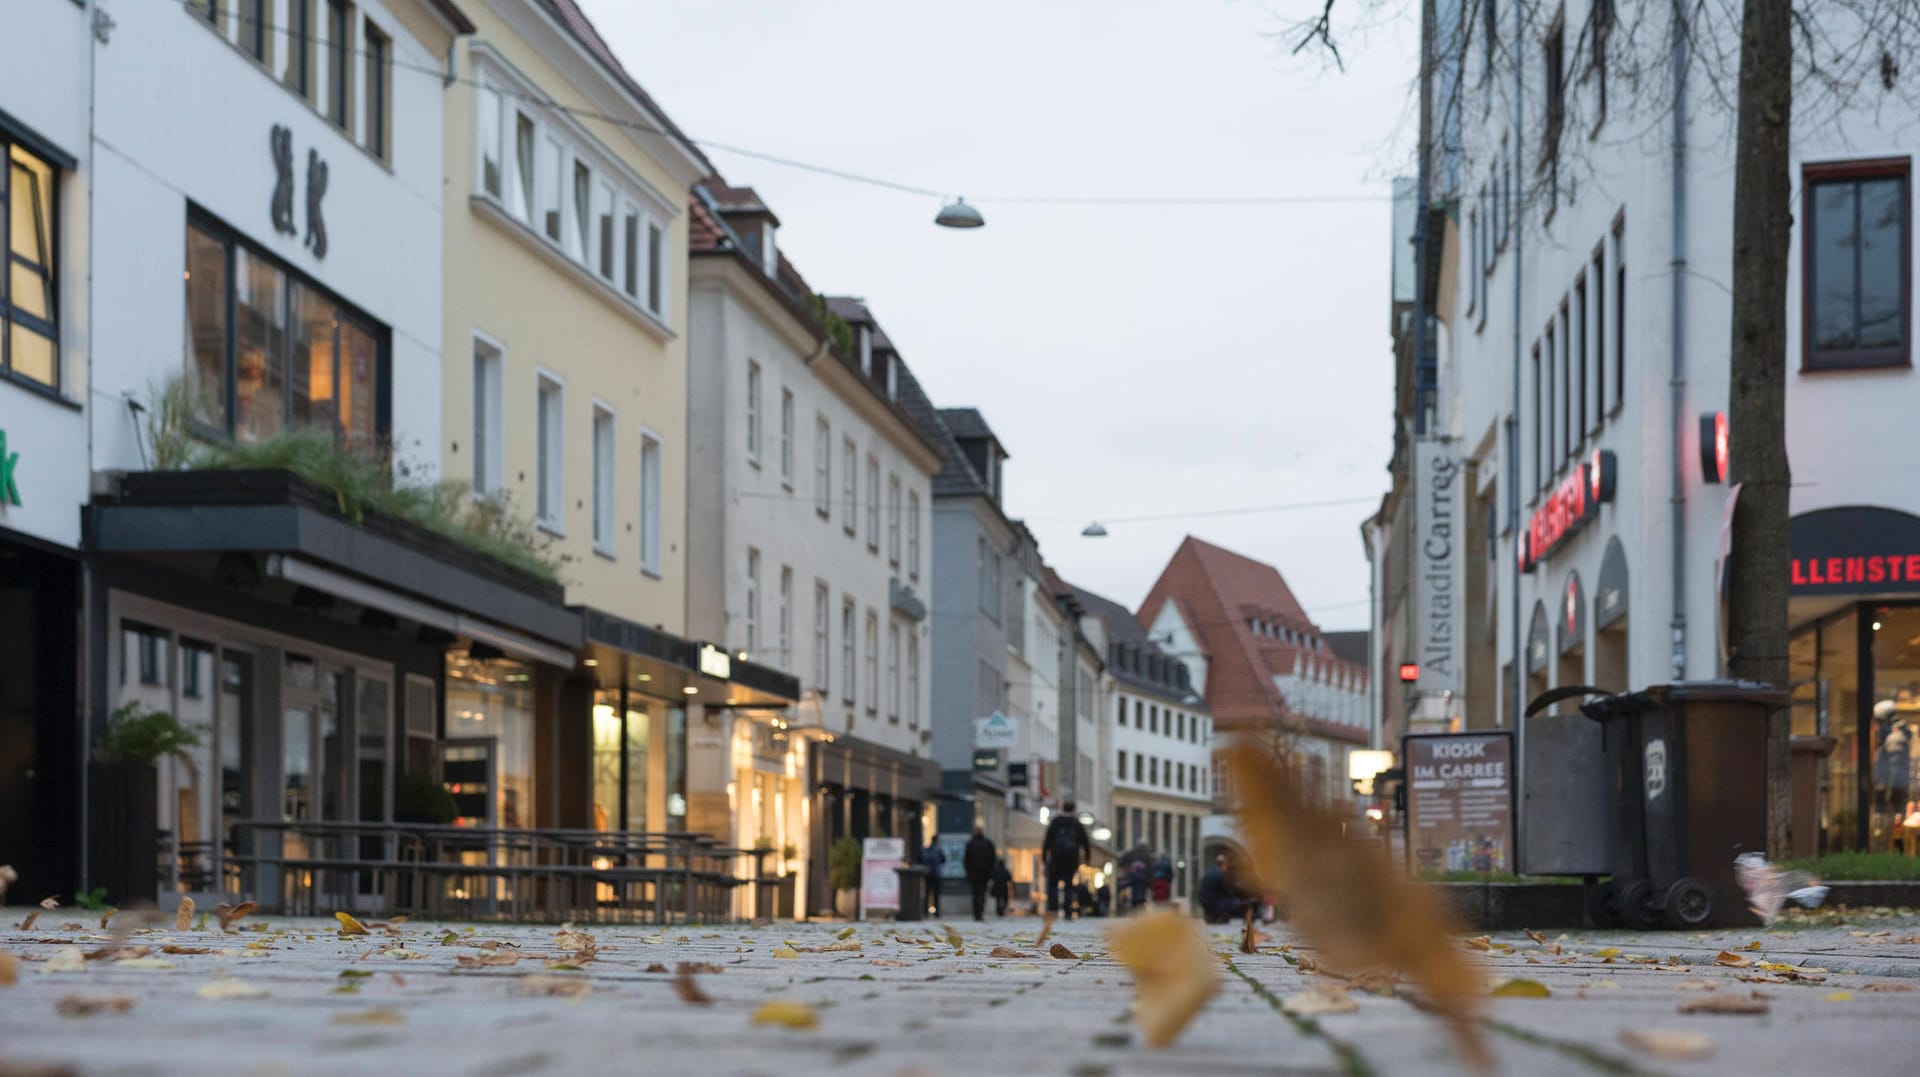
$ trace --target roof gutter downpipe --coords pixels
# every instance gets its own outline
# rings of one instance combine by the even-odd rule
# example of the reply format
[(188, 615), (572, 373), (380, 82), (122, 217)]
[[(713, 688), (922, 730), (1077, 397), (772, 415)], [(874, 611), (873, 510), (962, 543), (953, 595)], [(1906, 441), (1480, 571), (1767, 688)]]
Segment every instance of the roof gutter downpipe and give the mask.
[(1671, 298), (1670, 345), (1671, 356), (1670, 397), (1674, 441), (1670, 520), (1672, 570), (1671, 673), (1673, 681), (1685, 680), (1687, 667), (1686, 614), (1686, 455), (1679, 450), (1687, 434), (1684, 411), (1686, 391), (1687, 155), (1687, 75), (1690, 62), (1690, 47), (1683, 12), (1676, 0), (1673, 9), (1671, 60), (1674, 87), (1671, 105), (1671, 225), (1670, 286)]

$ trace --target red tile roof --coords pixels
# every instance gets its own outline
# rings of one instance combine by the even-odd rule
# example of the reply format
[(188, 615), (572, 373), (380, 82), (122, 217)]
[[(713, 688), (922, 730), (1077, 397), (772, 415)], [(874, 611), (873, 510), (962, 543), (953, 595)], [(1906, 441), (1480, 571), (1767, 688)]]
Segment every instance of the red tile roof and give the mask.
[(696, 253), (722, 250), (725, 232), (699, 198), (693, 198), (689, 204), (689, 249)]
[(682, 132), (626, 69), (590, 20), (574, 0), (543, 0), (547, 7), (569, 32), (606, 68), (608, 73), (647, 110), (659, 118), (663, 131), (677, 141), (711, 173), (714, 167), (698, 146)]
[[(1315, 645), (1319, 633), (1276, 568), (1190, 536), (1181, 543), (1139, 610), (1137, 619), (1150, 626), (1168, 602), (1173, 602), (1196, 637), (1207, 661), (1206, 698), (1219, 725), (1261, 728), (1278, 722), (1299, 722), (1308, 732), (1336, 739), (1365, 742), (1365, 729), (1293, 713), (1273, 677), (1294, 675), (1301, 664), (1348, 683), (1360, 683), (1364, 670)], [(1305, 634), (1297, 641), (1276, 640), (1256, 633), (1249, 622), (1256, 614)]]

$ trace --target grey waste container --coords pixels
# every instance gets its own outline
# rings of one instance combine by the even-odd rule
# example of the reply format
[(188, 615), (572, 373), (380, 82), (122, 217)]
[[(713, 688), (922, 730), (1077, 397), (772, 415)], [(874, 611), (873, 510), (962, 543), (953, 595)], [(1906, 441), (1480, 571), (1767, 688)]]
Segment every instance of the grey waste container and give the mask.
[(928, 870), (923, 865), (894, 868), (899, 877), (899, 906), (895, 919), (899, 921), (919, 921), (924, 919), (928, 903), (926, 884)]
[(1605, 762), (1612, 781), (1615, 818), (1611, 881), (1603, 884), (1598, 903), (1634, 929), (1694, 927), (1755, 923), (1735, 876), (1734, 859), (1743, 852), (1766, 851), (1767, 819), (1766, 726), (1771, 714), (1788, 704), (1788, 694), (1763, 684), (1722, 680), (1675, 683), (1583, 702), (1580, 710), (1601, 725)]

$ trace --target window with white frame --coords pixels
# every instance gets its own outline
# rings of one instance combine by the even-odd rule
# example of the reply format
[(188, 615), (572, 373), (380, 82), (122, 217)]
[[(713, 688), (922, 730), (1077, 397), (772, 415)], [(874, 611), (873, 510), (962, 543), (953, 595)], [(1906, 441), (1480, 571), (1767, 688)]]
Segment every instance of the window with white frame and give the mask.
[(880, 540), (880, 484), (878, 460), (874, 455), (868, 454), (866, 462), (866, 496), (867, 500), (866, 543), (870, 551), (878, 552)]
[(749, 462), (757, 466), (760, 460), (761, 446), (761, 397), (762, 379), (761, 366), (756, 362), (749, 359), (746, 384), (746, 448)]
[(536, 491), (536, 520), (551, 531), (563, 530), (564, 498), (564, 392), (561, 382), (543, 373), (538, 377), (536, 411), (537, 432)]
[(814, 450), (815, 507), (818, 513), (824, 518), (830, 518), (832, 493), (831, 488), (831, 431), (829, 421), (823, 417), (817, 417)]
[(477, 59), (475, 192), (543, 236), (560, 254), (662, 321), (666, 320), (667, 224), (674, 211), (669, 202), (558, 112), (532, 103), (505, 105), (506, 99), (538, 97), (531, 86), (512, 87), (525, 81), (484, 50)]
[(503, 407), (503, 356), (498, 346), (477, 337), (474, 341), (472, 378), (473, 388), (471, 452), (472, 456), (472, 482), (474, 493), (479, 496), (495, 496), (502, 491), (504, 468)]
[(760, 555), (758, 549), (748, 548), (747, 557), (745, 604), (745, 650), (750, 654), (758, 654)]
[(888, 630), (888, 699), (887, 714), (889, 721), (897, 724), (900, 716), (901, 676), (901, 657), (902, 639), (901, 627), (897, 621), (891, 621)]
[(781, 394), (779, 442), (780, 472), (781, 481), (791, 489), (794, 479), (794, 454), (793, 450), (794, 430), (794, 396), (791, 390), (783, 389)]
[(918, 728), (920, 717), (920, 679), (918, 628), (910, 625), (907, 631), (906, 653), (907, 673), (907, 695), (906, 706), (910, 728)]
[(610, 409), (596, 403), (593, 420), (593, 540), (595, 551), (610, 558), (615, 556), (615, 415)]
[(792, 602), (793, 572), (791, 566), (782, 565), (780, 576), (778, 597), (776, 646), (780, 668), (792, 669)]
[(856, 607), (851, 595), (843, 598), (841, 624), (842, 690), (845, 701), (851, 706), (856, 701), (856, 648), (857, 644)]
[(871, 713), (877, 713), (880, 693), (879, 670), (879, 634), (877, 613), (869, 607), (866, 614), (865, 632), (866, 654), (866, 708)]
[(823, 582), (816, 582), (814, 601), (813, 646), (813, 685), (824, 699), (830, 693), (830, 641), (831, 595), (828, 586)]
[(844, 504), (843, 526), (846, 533), (850, 536), (856, 534), (856, 527), (858, 468), (857, 451), (853, 438), (844, 438), (842, 446), (842, 500)]
[(662, 519), (662, 442), (650, 433), (643, 433), (641, 441), (640, 492), (641, 521), (640, 526), (640, 566), (642, 571), (657, 577), (662, 573), (661, 554)]
[(920, 513), (920, 499), (917, 490), (908, 493), (907, 510), (907, 548), (908, 572), (910, 579), (917, 581), (919, 576), (921, 528)]
[(901, 557), (901, 504), (902, 486), (898, 475), (888, 475), (887, 502), (888, 558), (891, 565), (898, 567)]

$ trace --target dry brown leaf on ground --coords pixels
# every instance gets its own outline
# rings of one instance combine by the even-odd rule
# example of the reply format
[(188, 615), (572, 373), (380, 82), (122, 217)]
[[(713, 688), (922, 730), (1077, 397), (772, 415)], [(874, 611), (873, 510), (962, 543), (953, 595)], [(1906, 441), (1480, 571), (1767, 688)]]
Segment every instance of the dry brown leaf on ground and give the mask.
[(664, 964), (654, 963), (641, 970), (647, 974), (664, 974), (670, 971)]
[(119, 909), (110, 907), (103, 911), (98, 924), (99, 929), (103, 931), (107, 929), (109, 922)]
[(1532, 929), (1523, 929), (1523, 933), (1525, 934), (1535, 943), (1543, 946), (1547, 944), (1547, 937), (1542, 933)]
[(988, 956), (993, 958), (1012, 959), (1024, 959), (1032, 957), (1033, 955), (1003, 946), (995, 946)]
[(210, 948), (185, 946), (176, 944), (166, 944), (161, 949), (161, 953), (171, 955), (204, 955), (212, 952)]
[(1752, 959), (1724, 950), (1716, 955), (1716, 964), (1729, 967), (1746, 967), (1752, 964)]
[(1134, 1019), (1147, 1046), (1157, 1048), (1170, 1045), (1219, 988), (1219, 968), (1213, 952), (1190, 920), (1167, 910), (1132, 919), (1109, 931), (1113, 953), (1133, 974), (1136, 985)]
[(1378, 970), (1368, 970), (1345, 978), (1352, 989), (1386, 997), (1393, 997), (1396, 992), (1396, 980), (1390, 973)]
[(1619, 1033), (1622, 1043), (1652, 1057), (1668, 1061), (1688, 1061), (1702, 1059), (1711, 1056), (1714, 1046), (1713, 1039), (1702, 1033), (1680, 1030), (1646, 1029), (1626, 1028)]
[(684, 1002), (696, 1005), (710, 1005), (713, 1000), (696, 984), (692, 970), (692, 966), (683, 962), (678, 968), (673, 984), (676, 995)]
[(903, 968), (911, 967), (912, 962), (883, 958), (875, 959), (871, 962), (874, 966)]
[(563, 952), (591, 951), (597, 949), (594, 939), (590, 934), (573, 930), (568, 926), (555, 934), (556, 947)]
[(175, 926), (177, 931), (186, 931), (190, 928), (195, 907), (195, 901), (190, 897), (183, 897), (179, 906), (176, 911)]
[(1043, 918), (1041, 930), (1033, 944), (1036, 948), (1045, 944), (1052, 932), (1055, 921), (1055, 913), (1048, 912)]
[(223, 932), (232, 930), (232, 925), (252, 914), (258, 907), (255, 901), (246, 901), (234, 906), (230, 906), (224, 903), (216, 906), (215, 912)]
[(19, 925), (18, 930), (23, 931), (27, 931), (32, 930), (35, 923), (40, 915), (40, 911), (33, 911), (28, 914)]
[(16, 983), (18, 978), (19, 960), (10, 953), (0, 950), (0, 986), (8, 986)]
[(1295, 1016), (1308, 1017), (1357, 1012), (1360, 1008), (1345, 988), (1335, 984), (1323, 983), (1288, 997), (1282, 1004), (1282, 1009)]
[(1677, 985), (1679, 990), (1686, 991), (1700, 992), (1717, 990), (1720, 984), (1715, 981), (1698, 978), (1692, 978), (1684, 981)]
[(1379, 969), (1401, 974), (1422, 993), (1423, 1003), (1445, 1018), (1468, 1065), (1483, 1069), (1490, 1063), (1476, 1019), (1488, 990), (1481, 972), (1451, 940), (1463, 934), (1430, 894), (1403, 876), (1377, 849), (1346, 838), (1343, 817), (1301, 795), (1298, 778), (1267, 748), (1243, 737), (1229, 748), (1230, 786), (1239, 793), (1241, 822), (1249, 854), (1249, 867), (1263, 888), (1286, 893), (1293, 926), (1329, 967)]
[(1493, 945), (1489, 936), (1482, 935), (1462, 939), (1463, 943), (1468, 949), (1483, 952), (1490, 952)]
[(763, 1004), (754, 1011), (750, 1020), (754, 1025), (769, 1024), (795, 1029), (812, 1029), (819, 1026), (818, 1014), (810, 1004), (784, 1000), (773, 1000)]
[(517, 986), (520, 994), (531, 996), (546, 997), (579, 998), (587, 994), (590, 989), (589, 982), (585, 978), (534, 974), (522, 977)]
[(1914, 986), (1907, 983), (1887, 981), (1878, 981), (1863, 985), (1858, 989), (1864, 992), (1883, 993), (1909, 993), (1915, 990)]
[(56, 897), (52, 896), (48, 896), (39, 903), (40, 907), (44, 910), (50, 911), (60, 908), (60, 903)]
[(862, 943), (855, 941), (831, 943), (820, 948), (820, 952), (862, 952), (863, 948)]
[(1715, 993), (1701, 996), (1681, 1003), (1677, 1011), (1682, 1014), (1710, 1014), (1741, 1015), (1764, 1014), (1770, 1011), (1770, 1003), (1764, 998), (1731, 994)]
[(134, 999), (130, 997), (98, 995), (94, 996), (68, 995), (57, 1001), (56, 1010), (62, 1017), (88, 1017), (102, 1013), (124, 1014), (130, 1012), (134, 1005)]
[(721, 974), (724, 970), (723, 966), (707, 962), (679, 962), (676, 967), (676, 971), (691, 975), (698, 974)]
[(1078, 955), (1061, 943), (1055, 943), (1047, 950), (1050, 956), (1056, 959), (1065, 960), (1078, 960)]

